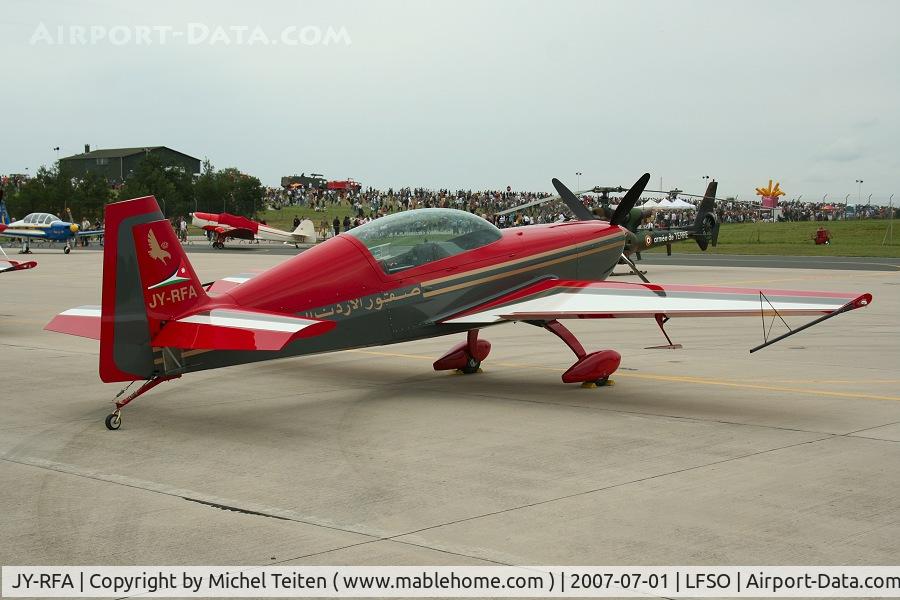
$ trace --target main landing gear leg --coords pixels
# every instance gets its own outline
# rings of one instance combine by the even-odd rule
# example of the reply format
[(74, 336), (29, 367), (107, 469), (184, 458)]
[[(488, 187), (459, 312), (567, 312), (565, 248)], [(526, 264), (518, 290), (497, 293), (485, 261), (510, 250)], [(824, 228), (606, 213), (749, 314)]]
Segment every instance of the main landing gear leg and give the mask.
[(571, 349), (578, 359), (562, 376), (563, 383), (582, 383), (582, 387), (610, 386), (615, 382), (609, 378), (618, 369), (621, 359), (620, 354), (613, 350), (604, 350), (587, 353), (582, 345), (570, 330), (556, 320), (545, 322), (531, 323), (543, 327), (561, 339)]
[(467, 337), (466, 341), (458, 343), (440, 358), (432, 364), (435, 371), (450, 370), (456, 370), (465, 374), (473, 374), (480, 371), (480, 364), (489, 354), (491, 346), (489, 341), (478, 338), (478, 329), (467, 331)]
[[(124, 407), (137, 398), (163, 382), (180, 377), (180, 374), (173, 377), (168, 377), (156, 376), (146, 381), (135, 391), (122, 400), (115, 400), (116, 409), (106, 417), (105, 422), (107, 429), (112, 430), (119, 430), (122, 421), (121, 412)], [(131, 384), (118, 393), (117, 398), (123, 394)]]

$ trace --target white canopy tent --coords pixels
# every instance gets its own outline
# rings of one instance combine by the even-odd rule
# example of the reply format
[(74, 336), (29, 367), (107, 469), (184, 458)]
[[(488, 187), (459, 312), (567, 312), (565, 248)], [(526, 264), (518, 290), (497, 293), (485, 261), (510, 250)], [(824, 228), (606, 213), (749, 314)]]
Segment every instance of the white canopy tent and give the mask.
[(681, 199), (677, 199), (673, 202), (673, 206), (670, 208), (681, 210), (692, 210), (696, 208), (696, 206), (688, 202)]

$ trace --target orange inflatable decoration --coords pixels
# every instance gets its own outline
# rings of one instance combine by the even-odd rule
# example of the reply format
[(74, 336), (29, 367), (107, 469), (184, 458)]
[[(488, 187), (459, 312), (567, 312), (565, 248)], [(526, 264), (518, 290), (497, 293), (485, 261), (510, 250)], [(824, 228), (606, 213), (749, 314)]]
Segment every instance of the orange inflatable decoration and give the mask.
[(762, 206), (770, 208), (775, 208), (777, 205), (778, 197), (785, 195), (785, 192), (780, 189), (780, 183), (776, 182), (773, 188), (772, 180), (770, 179), (767, 187), (760, 187), (756, 188), (756, 194), (762, 197)]

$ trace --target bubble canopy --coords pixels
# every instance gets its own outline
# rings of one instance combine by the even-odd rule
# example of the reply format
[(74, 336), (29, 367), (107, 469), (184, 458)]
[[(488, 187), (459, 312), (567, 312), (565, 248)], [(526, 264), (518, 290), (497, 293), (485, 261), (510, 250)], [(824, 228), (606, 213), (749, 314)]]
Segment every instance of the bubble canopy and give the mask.
[(451, 209), (430, 208), (402, 212), (376, 219), (346, 232), (364, 244), (386, 273), (395, 273), (488, 245), (502, 238), (500, 230), (479, 216), (463, 211)]

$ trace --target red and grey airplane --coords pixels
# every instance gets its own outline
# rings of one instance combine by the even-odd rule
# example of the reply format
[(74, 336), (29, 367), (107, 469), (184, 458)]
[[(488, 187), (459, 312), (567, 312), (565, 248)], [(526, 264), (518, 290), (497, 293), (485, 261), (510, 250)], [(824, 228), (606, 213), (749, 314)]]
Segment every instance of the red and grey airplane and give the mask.
[(620, 364), (620, 355), (614, 350), (587, 351), (561, 321), (573, 318), (654, 317), (661, 329), (670, 317), (819, 315), (817, 319), (752, 349), (756, 350), (838, 314), (869, 305), (871, 294), (774, 290), (604, 281), (623, 256), (626, 234), (623, 222), (650, 177), (646, 173), (628, 192), (609, 222), (596, 220), (559, 223), (501, 230), (474, 214), (450, 209), (420, 209), (388, 215), (336, 236), (260, 274), (233, 277), (203, 285), (152, 196), (107, 205), (101, 306), (80, 307), (61, 313), (46, 326), (49, 330), (100, 339), (99, 375), (104, 382), (144, 381), (136, 391), (118, 401), (105, 423), (110, 430), (120, 428), (122, 407), (158, 384), (191, 372), (257, 361), (409, 341), (452, 334), (464, 334), (464, 338), (434, 363), (434, 369), (476, 373), (492, 345), (478, 335), (482, 328), (516, 320), (544, 328), (561, 339), (575, 355), (575, 363), (561, 376), (564, 383), (605, 384)]
[[(0, 273), (30, 269), (37, 266), (37, 261), (16, 261), (8, 258), (3, 251), (3, 256), (0, 260)], [(0, 251), (2, 251), (1, 247)]]
[(224, 243), (227, 238), (250, 240), (258, 239), (288, 243), (296, 245), (303, 243), (316, 243), (316, 234), (314, 224), (309, 220), (303, 220), (293, 232), (289, 232), (274, 228), (248, 218), (227, 213), (213, 213), (195, 212), (191, 214), (193, 224), (207, 231), (212, 231), (215, 236), (213, 246), (220, 249), (225, 248)]

